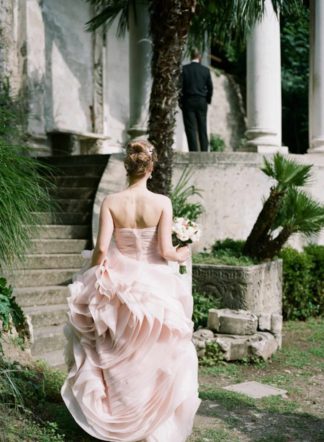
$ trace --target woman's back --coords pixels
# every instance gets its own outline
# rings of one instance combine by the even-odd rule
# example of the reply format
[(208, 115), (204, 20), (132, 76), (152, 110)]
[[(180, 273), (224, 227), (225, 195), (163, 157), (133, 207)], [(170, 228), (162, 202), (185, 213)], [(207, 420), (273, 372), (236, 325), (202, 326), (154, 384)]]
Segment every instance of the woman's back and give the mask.
[(113, 218), (114, 228), (134, 228), (138, 229), (157, 226), (161, 217), (163, 209), (163, 201), (165, 198), (163, 195), (155, 194), (146, 189), (133, 187), (130, 186), (129, 188), (121, 192), (109, 196), (109, 208), (112, 218)]

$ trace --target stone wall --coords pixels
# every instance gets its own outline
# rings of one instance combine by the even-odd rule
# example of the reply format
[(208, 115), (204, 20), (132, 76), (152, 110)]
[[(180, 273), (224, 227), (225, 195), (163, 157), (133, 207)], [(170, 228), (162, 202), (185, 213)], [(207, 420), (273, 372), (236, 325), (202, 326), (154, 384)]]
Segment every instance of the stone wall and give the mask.
[(245, 109), (239, 86), (235, 81), (233, 77), (212, 69), (211, 69), (214, 92), (212, 102), (208, 109), (208, 126), (209, 136), (212, 134), (218, 135), (225, 141), (225, 147), (224, 151), (235, 151), (239, 149), (246, 129), (245, 118)]
[[(100, 151), (104, 153), (118, 151), (128, 138), (130, 110), (130, 76), (129, 37), (128, 32), (121, 40), (116, 37), (117, 22), (106, 33), (105, 43), (98, 33), (93, 34), (85, 31), (85, 24), (95, 14), (86, 0), (30, 0), (26, 1), (14, 0), (0, 0), (0, 25), (1, 33), (0, 56), (0, 75), (9, 76), (13, 91), (26, 98), (27, 133), (30, 145), (35, 147), (39, 152), (50, 153), (48, 133), (61, 132), (76, 134), (93, 134), (92, 138), (96, 138), (96, 134), (103, 134)], [(237, 87), (230, 77), (212, 71), (214, 90), (213, 100), (208, 112), (208, 132), (220, 135), (226, 143), (226, 150), (236, 150), (244, 133), (244, 113)], [(174, 149), (185, 152), (188, 148), (180, 109), (178, 109), (174, 143)], [(74, 154), (79, 152), (76, 148)]]
[[(250, 231), (262, 206), (262, 199), (268, 196), (272, 182), (269, 178), (260, 171), (260, 167), (263, 161), (263, 155), (256, 153), (176, 153), (174, 159), (174, 171), (173, 182), (176, 183), (181, 173), (186, 166), (192, 167), (194, 174), (192, 181), (202, 192), (203, 199), (196, 198), (203, 203), (205, 210), (199, 221), (203, 229), (201, 241), (195, 247), (195, 251), (200, 251), (211, 246), (218, 239), (224, 239), (228, 237), (236, 239), (245, 239)], [(123, 189), (127, 183), (121, 155), (112, 155), (103, 176), (98, 191), (94, 207), (93, 222), (94, 237), (96, 237), (99, 208), (104, 195)], [(302, 163), (313, 164), (313, 180), (307, 189), (318, 201), (324, 202), (323, 188), (324, 184), (324, 155), (318, 154), (308, 154), (303, 156), (293, 155), (288, 156)], [(324, 244), (324, 230), (320, 235), (311, 240), (316, 243)], [(295, 247), (301, 247), (302, 241), (297, 235), (292, 242)]]

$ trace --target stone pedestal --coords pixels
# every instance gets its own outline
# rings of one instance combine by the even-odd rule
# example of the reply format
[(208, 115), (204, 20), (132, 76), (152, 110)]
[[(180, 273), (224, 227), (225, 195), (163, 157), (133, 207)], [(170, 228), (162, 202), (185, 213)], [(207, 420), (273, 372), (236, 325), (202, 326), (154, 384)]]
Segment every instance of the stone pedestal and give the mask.
[(241, 150), (264, 153), (273, 153), (279, 151), (284, 153), (288, 153), (288, 149), (282, 147), (281, 134), (281, 67), (280, 44), (280, 31), (279, 20), (274, 11), (272, 5), (271, 0), (265, 0), (265, 13), (262, 19), (256, 23), (248, 37), (247, 44), (247, 126), (246, 136), (247, 140), (246, 146)]
[(324, 152), (324, 2), (321, 0), (311, 0), (310, 5), (310, 14), (311, 18), (310, 31), (310, 64), (309, 87), (309, 126), (310, 148), (312, 152)]
[(130, 9), (129, 32), (129, 58), (130, 108), (129, 128), (128, 132), (132, 139), (139, 136), (145, 135), (147, 131), (149, 102), (152, 82), (151, 75), (151, 48), (152, 44), (149, 35), (149, 25), (148, 2), (145, 0), (141, 0), (133, 3)]
[(220, 307), (238, 310), (247, 310), (258, 316), (263, 314), (268, 315), (277, 314), (281, 315), (282, 309), (282, 260), (277, 260), (272, 262), (251, 266), (236, 266), (197, 264), (193, 265), (193, 279), (199, 290), (208, 294), (214, 297)]

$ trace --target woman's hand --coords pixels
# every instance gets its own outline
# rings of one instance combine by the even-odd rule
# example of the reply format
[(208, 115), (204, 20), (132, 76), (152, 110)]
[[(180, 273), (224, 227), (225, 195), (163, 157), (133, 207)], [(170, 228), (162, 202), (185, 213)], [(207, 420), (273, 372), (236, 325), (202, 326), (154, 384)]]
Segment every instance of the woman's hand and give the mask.
[(184, 247), (179, 247), (176, 249), (177, 257), (177, 261), (181, 263), (182, 262), (184, 262), (189, 258), (190, 254), (190, 250), (188, 246), (182, 246)]

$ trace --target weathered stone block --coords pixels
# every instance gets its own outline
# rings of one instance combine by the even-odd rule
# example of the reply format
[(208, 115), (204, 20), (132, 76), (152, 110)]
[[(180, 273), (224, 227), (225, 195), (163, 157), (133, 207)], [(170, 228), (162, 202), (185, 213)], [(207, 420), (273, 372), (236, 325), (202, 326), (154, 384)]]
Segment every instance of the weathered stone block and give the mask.
[(215, 342), (219, 345), (221, 349), (224, 353), (224, 360), (229, 361), (239, 360), (248, 357), (249, 353), (249, 340), (250, 336), (225, 335), (221, 334), (215, 334)]
[(252, 266), (236, 266), (197, 264), (193, 265), (193, 279), (196, 285), (200, 290), (209, 294), (216, 298), (222, 308), (239, 309), (247, 310), (257, 315), (266, 314), (281, 314), (282, 308), (282, 260), (276, 260), (270, 262)]
[(214, 334), (211, 330), (207, 329), (199, 329), (193, 333), (193, 337), (194, 339), (203, 340), (208, 340), (213, 339), (214, 335)]
[(274, 352), (278, 349), (278, 344), (273, 334), (266, 332), (259, 332), (250, 340), (250, 350), (251, 354), (257, 357), (260, 357), (265, 360), (269, 359)]
[(265, 330), (270, 331), (271, 329), (271, 315), (269, 314), (260, 314), (258, 318), (258, 329), (262, 331)]
[(252, 335), (257, 331), (258, 320), (257, 316), (249, 312), (241, 310), (219, 309), (210, 309), (208, 319), (208, 328), (224, 334), (245, 335)]
[(283, 318), (281, 314), (272, 314), (271, 319), (271, 332), (274, 334), (281, 334), (282, 330), (283, 320)]

